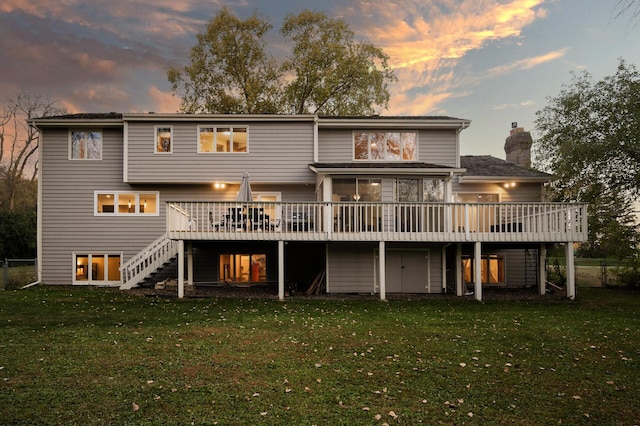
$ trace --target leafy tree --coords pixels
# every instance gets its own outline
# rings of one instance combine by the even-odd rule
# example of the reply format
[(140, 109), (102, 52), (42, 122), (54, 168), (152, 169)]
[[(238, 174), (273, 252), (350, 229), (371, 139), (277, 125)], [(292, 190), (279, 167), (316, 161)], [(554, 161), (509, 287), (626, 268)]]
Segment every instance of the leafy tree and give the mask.
[(230, 113), (305, 113), (353, 115), (371, 114), (378, 108), (387, 108), (389, 98), (388, 85), (397, 79), (387, 63), (387, 57), (378, 46), (355, 41), (354, 34), (342, 20), (330, 18), (323, 14), (306, 10), (297, 15), (289, 15), (285, 20), (281, 32), (287, 41), (292, 43), (290, 57), (279, 63), (266, 51), (264, 37), (272, 27), (267, 18), (255, 13), (246, 20), (239, 19), (224, 7), (210, 22), (205, 33), (198, 35), (198, 43), (191, 50), (189, 66), (169, 68), (167, 75), (174, 93), (182, 97), (181, 110), (187, 112)]
[(288, 15), (285, 20), (281, 32), (293, 45), (291, 57), (283, 63), (283, 71), (293, 73), (294, 77), (286, 89), (285, 95), (287, 104), (291, 105), (297, 114), (314, 113), (329, 115), (365, 115), (374, 113), (376, 107), (387, 107), (389, 99), (388, 84), (397, 80), (387, 64), (388, 56), (384, 54), (381, 48), (369, 43), (355, 41), (354, 34), (343, 20), (329, 18), (323, 13), (306, 10), (297, 15)]
[(640, 75), (634, 66), (620, 60), (615, 74), (594, 82), (589, 73), (573, 74), (571, 84), (564, 85), (559, 95), (549, 99), (549, 105), (537, 112), (536, 127), (541, 136), (534, 145), (537, 166), (555, 175), (550, 187), (552, 198), (559, 201), (590, 202), (589, 219), (589, 241), (582, 247), (585, 254), (601, 256), (611, 255), (621, 257), (630, 255), (636, 251), (640, 240), (638, 227), (634, 219), (633, 205), (638, 199), (640, 187)]
[(231, 13), (228, 8), (223, 8), (209, 23), (205, 33), (197, 35), (198, 43), (192, 48), (190, 56), (191, 63), (183, 68), (172, 67), (168, 71), (168, 79), (175, 93), (182, 91), (181, 109), (186, 112), (201, 113), (271, 113), (279, 111), (280, 85), (280, 75), (275, 60), (266, 53), (263, 37), (272, 27), (265, 18), (255, 14), (243, 21)]
[(32, 258), (36, 256), (37, 238), (37, 216), (36, 209), (18, 211), (14, 211), (0, 210), (0, 259), (11, 258)]
[(35, 207), (35, 188), (34, 184), (38, 169), (36, 154), (38, 147), (38, 130), (27, 125), (27, 119), (64, 113), (64, 109), (58, 106), (57, 102), (45, 97), (27, 91), (23, 91), (8, 99), (0, 108), (0, 210), (7, 210), (11, 211), (27, 206)]

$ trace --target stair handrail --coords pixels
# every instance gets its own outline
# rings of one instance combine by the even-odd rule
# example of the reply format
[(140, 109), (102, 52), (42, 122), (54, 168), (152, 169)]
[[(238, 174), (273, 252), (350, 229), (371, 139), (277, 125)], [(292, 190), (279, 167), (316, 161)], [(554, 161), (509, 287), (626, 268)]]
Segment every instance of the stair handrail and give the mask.
[(122, 280), (122, 284), (119, 289), (125, 290), (133, 288), (151, 273), (168, 261), (178, 253), (178, 242), (168, 238), (166, 232), (127, 261), (120, 268)]

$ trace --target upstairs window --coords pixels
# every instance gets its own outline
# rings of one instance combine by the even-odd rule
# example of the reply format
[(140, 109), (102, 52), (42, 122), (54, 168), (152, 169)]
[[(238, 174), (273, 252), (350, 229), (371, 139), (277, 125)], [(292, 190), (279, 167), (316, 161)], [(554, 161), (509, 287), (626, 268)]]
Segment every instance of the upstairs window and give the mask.
[(158, 215), (158, 192), (105, 192), (95, 192), (95, 207), (94, 211), (96, 215)]
[(160, 154), (171, 154), (173, 149), (172, 127), (168, 126), (155, 126), (155, 153)]
[(381, 161), (413, 161), (417, 160), (417, 132), (370, 132), (358, 131), (354, 133), (354, 160)]
[(248, 152), (248, 127), (227, 127), (199, 126), (198, 131), (198, 153), (244, 153)]
[(71, 130), (69, 136), (69, 158), (72, 160), (102, 160), (102, 130), (86, 129), (84, 130)]

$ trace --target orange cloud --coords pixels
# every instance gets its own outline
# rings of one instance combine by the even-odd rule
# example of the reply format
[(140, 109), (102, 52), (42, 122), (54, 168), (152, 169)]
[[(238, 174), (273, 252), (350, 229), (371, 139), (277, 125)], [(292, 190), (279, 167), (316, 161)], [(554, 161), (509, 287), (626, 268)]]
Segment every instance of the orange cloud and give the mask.
[(174, 113), (179, 111), (180, 105), (180, 99), (169, 92), (165, 92), (159, 89), (155, 86), (151, 86), (148, 92), (150, 99), (154, 105), (151, 105), (146, 108), (141, 109), (141, 111), (149, 111), (149, 110), (161, 113)]
[(362, 2), (343, 13), (356, 22), (356, 32), (383, 48), (390, 58), (389, 63), (396, 71), (399, 81), (392, 89), (392, 101), (389, 109), (396, 113), (412, 113), (423, 114), (437, 108), (440, 103), (449, 98), (460, 95), (461, 87), (470, 83), (475, 84), (483, 78), (490, 78), (499, 73), (506, 73), (529, 68), (562, 56), (565, 51), (558, 51), (495, 68), (483, 74), (464, 75), (458, 68), (459, 60), (472, 51), (484, 48), (490, 42), (509, 39), (517, 41), (525, 27), (546, 16), (546, 12), (541, 6), (546, 0), (443, 0), (439, 1), (409, 0), (392, 0), (383, 2)]

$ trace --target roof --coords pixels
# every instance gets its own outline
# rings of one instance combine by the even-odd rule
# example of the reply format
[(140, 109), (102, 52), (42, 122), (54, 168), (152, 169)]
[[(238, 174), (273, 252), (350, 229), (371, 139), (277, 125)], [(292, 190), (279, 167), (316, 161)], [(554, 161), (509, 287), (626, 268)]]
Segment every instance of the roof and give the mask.
[(122, 113), (112, 112), (107, 113), (85, 113), (67, 114), (52, 116), (47, 116), (38, 118), (38, 120), (106, 120), (120, 120), (124, 117)]
[(546, 181), (550, 179), (551, 175), (543, 172), (523, 167), (516, 163), (504, 160), (488, 155), (483, 155), (479, 156), (460, 156), (460, 167), (467, 169), (463, 179), (474, 178), (482, 178), (486, 179), (495, 178), (503, 178), (507, 177), (525, 180)]
[(314, 163), (309, 165), (310, 169), (316, 173), (326, 173), (350, 175), (359, 174), (394, 175), (413, 175), (417, 174), (426, 175), (458, 174), (463, 172), (464, 169), (429, 163), (419, 162), (388, 162), (366, 161), (357, 161), (346, 163)]

